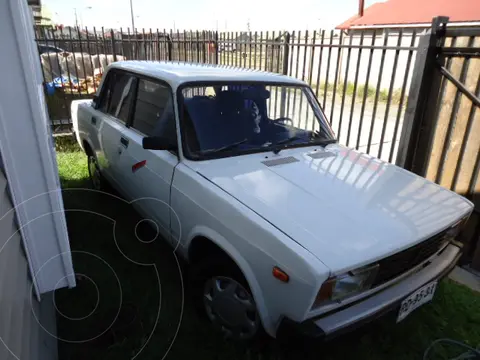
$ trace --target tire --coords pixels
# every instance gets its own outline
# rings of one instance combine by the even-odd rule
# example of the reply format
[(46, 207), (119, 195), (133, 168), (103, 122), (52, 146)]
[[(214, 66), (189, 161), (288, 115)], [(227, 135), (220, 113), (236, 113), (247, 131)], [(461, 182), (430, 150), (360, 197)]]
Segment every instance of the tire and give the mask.
[(236, 264), (228, 258), (222, 257), (202, 259), (200, 262), (191, 266), (191, 275), (192, 295), (196, 308), (200, 315), (211, 323), (213, 328), (222, 334), (224, 338), (239, 342), (250, 342), (257, 341), (265, 335), (251, 291), (245, 278)]
[(87, 164), (90, 181), (91, 185), (94, 190), (102, 191), (106, 188), (106, 184), (105, 180), (101, 174), (98, 164), (97, 158), (92, 154), (91, 153), (87, 153)]

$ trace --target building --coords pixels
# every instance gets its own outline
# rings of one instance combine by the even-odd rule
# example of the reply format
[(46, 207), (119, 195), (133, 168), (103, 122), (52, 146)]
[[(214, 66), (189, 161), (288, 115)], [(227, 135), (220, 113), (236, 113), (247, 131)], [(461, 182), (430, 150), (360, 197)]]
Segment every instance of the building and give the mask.
[(52, 17), (50, 12), (45, 6), (41, 4), (41, 0), (28, 0), (27, 2), (32, 12), (35, 27), (36, 26), (43, 26), (50, 27), (53, 25), (52, 21)]
[(480, 26), (480, 1), (464, 0), (389, 0), (384, 2), (375, 3), (364, 10), (360, 9), (358, 14), (353, 16), (335, 28), (347, 31), (355, 30), (376, 29), (398, 29), (400, 28), (420, 31), (430, 27), (432, 18), (436, 16), (449, 16), (449, 27), (456, 26)]

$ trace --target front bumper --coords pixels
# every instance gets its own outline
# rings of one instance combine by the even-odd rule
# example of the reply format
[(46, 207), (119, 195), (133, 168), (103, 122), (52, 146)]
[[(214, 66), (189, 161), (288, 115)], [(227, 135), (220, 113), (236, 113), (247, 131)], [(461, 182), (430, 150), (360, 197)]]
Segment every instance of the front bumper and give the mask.
[(285, 318), (278, 329), (277, 336), (281, 337), (287, 334), (291, 335), (293, 333), (309, 337), (314, 337), (331, 338), (353, 330), (367, 323), (372, 321), (393, 310), (398, 309), (403, 300), (418, 289), (429, 282), (443, 278), (454, 268), (461, 255), (461, 249), (451, 243), (443, 251), (443, 252), (418, 271), (404, 279), (382, 290), (345, 307), (331, 311), (318, 317), (309, 319), (301, 323), (297, 323)]

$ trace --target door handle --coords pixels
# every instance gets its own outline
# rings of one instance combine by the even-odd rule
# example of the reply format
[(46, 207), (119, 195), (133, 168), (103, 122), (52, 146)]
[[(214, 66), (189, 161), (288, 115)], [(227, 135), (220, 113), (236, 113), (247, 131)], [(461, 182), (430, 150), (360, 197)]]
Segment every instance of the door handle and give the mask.
[(94, 125), (96, 125), (97, 121), (97, 118), (96, 117), (92, 117), (91, 119), (91, 123)]
[(127, 138), (123, 137), (121, 137), (120, 141), (122, 145), (126, 148), (127, 148), (129, 144), (129, 140)]

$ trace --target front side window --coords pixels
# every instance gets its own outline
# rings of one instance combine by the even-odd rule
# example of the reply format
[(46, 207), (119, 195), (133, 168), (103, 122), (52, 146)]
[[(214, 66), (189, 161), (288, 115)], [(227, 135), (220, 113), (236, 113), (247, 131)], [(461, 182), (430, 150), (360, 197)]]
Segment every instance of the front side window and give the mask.
[(105, 89), (102, 89), (102, 93), (100, 101), (99, 110), (113, 116), (125, 124), (127, 122), (130, 109), (131, 106), (135, 83), (135, 77), (130, 74), (123, 72), (114, 71), (109, 73), (105, 85)]
[(180, 91), (179, 96), (182, 107), (182, 130), (186, 151), (193, 158), (238, 155), (244, 153), (267, 151), (276, 147), (295, 147), (329, 143), (335, 141), (333, 133), (310, 89), (305, 86), (294, 86), (260, 83), (251, 84), (227, 83), (214, 83), (216, 84), (197, 86), (193, 85), (185, 87)]
[(133, 119), (132, 127), (147, 136), (160, 136), (169, 138), (174, 142), (176, 142), (175, 120), (172, 93), (168, 86), (148, 80), (140, 79), (139, 81), (135, 109)]

